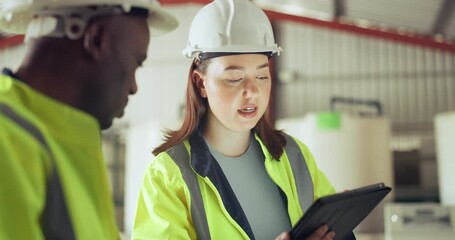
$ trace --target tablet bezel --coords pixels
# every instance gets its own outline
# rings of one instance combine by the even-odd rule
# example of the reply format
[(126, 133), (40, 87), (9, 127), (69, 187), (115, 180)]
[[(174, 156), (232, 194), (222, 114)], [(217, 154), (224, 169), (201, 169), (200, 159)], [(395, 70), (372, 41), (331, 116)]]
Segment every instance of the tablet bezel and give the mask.
[(385, 197), (391, 190), (391, 188), (382, 183), (375, 184), (323, 197), (314, 202), (290, 232), (292, 239), (302, 239), (307, 237), (313, 233), (318, 228), (324, 224), (328, 225), (330, 230), (335, 231), (336, 235), (334, 239), (344, 239)]

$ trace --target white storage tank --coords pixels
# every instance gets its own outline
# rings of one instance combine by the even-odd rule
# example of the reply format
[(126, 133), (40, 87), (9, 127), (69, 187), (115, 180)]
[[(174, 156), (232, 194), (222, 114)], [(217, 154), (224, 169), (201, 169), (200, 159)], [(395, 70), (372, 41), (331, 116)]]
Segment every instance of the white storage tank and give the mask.
[(439, 180), (439, 186), (440, 198), (441, 204), (446, 205), (455, 205), (455, 189), (454, 185), (455, 181), (455, 173), (454, 175), (455, 167), (455, 112), (449, 112), (447, 113), (441, 113), (436, 115), (434, 123), (435, 123), (436, 150), (437, 154), (437, 164)]
[[(379, 182), (383, 182), (393, 188), (393, 174), (392, 155), (390, 147), (391, 129), (389, 118), (379, 116), (369, 116), (365, 117), (337, 112), (323, 112), (321, 113), (310, 113), (302, 118), (286, 119), (279, 119), (276, 124), (277, 129), (281, 129), (305, 143), (313, 154), (319, 167), (327, 176), (338, 192)], [(384, 231), (383, 208), (384, 204), (393, 200), (393, 190), (387, 197), (361, 224), (355, 231), (359, 232), (378, 233)]]

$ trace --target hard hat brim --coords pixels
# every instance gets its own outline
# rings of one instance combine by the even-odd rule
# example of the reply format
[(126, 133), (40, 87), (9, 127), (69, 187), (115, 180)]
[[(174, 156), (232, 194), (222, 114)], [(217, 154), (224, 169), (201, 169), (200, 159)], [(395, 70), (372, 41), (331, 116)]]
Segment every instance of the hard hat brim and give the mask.
[[(144, 5), (139, 5), (136, 7), (147, 9), (149, 12), (148, 20), (148, 24), (151, 30), (151, 36), (159, 36), (169, 32), (177, 28), (179, 24), (176, 18), (172, 15), (164, 10), (158, 3), (154, 2), (155, 3)], [(28, 25), (32, 19), (33, 13), (37, 8), (22, 6), (15, 10), (11, 19), (6, 15), (11, 14), (7, 11), (5, 11), (0, 14), (0, 29), (5, 32), (17, 34), (25, 34), (27, 29)], [(75, 4), (77, 5), (66, 6), (69, 7), (78, 7), (85, 6), (82, 4)]]
[(172, 31), (177, 28), (179, 24), (176, 18), (175, 17), (164, 10), (159, 6), (151, 5), (149, 9), (151, 10), (149, 14), (148, 20), (149, 26), (151, 29), (151, 36), (160, 36)]
[(279, 55), (283, 49), (276, 45), (271, 46), (249, 45), (227, 45), (229, 46), (215, 47), (203, 47), (196, 49), (189, 46), (182, 51), (183, 55), (189, 58), (197, 57), (202, 53), (213, 53), (220, 54), (239, 53), (237, 54), (246, 53), (260, 53), (269, 52), (271, 53), (270, 57), (276, 53)]

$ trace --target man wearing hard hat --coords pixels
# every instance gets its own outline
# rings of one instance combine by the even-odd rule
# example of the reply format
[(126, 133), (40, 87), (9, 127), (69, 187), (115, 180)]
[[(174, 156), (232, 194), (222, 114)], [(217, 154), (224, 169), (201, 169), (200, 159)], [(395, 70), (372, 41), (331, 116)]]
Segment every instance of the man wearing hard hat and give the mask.
[(100, 130), (110, 127), (114, 118), (122, 116), (129, 96), (137, 91), (135, 72), (145, 59), (150, 37), (171, 31), (177, 27), (176, 19), (164, 11), (155, 0), (4, 0), (0, 14), (0, 27), (2, 31), (23, 34), (30, 47), (18, 71), (4, 70), (0, 78), (0, 239), (119, 239), (107, 173), (101, 150)]

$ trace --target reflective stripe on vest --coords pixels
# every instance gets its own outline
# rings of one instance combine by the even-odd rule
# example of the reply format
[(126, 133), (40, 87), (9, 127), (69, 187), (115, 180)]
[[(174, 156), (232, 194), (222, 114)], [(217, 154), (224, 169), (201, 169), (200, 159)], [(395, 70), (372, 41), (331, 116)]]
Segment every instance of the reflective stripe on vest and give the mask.
[(196, 233), (198, 239), (206, 240), (211, 239), (207, 221), (206, 214), (200, 189), (196, 173), (192, 169), (190, 162), (190, 157), (188, 152), (183, 142), (182, 142), (167, 151), (167, 152), (174, 161), (179, 168), (181, 172), (185, 182), (188, 187), (190, 193), (191, 211), (191, 216)]
[[(190, 156), (183, 142), (176, 145), (167, 152), (179, 168), (190, 193), (191, 199), (191, 210), (193, 225), (196, 231), (197, 237), (199, 239), (210, 239), (210, 234), (207, 221), (206, 214), (201, 193), (199, 184), (197, 178), (197, 174), (192, 170)], [(285, 148), (293, 173), (300, 204), (303, 212), (305, 212), (313, 202), (314, 192), (312, 178), (303, 155), (298, 145), (293, 138), (284, 133), (287, 143)]]
[(287, 143), (285, 149), (289, 161), (291, 165), (292, 171), (294, 176), (294, 180), (301, 208), (304, 213), (309, 207), (310, 207), (314, 200), (314, 191), (312, 178), (302, 152), (299, 146), (295, 140), (287, 134), (283, 134), (285, 138)]
[(28, 132), (43, 146), (50, 156), (52, 169), (51, 170), (51, 175), (48, 183), (46, 197), (46, 203), (42, 217), (42, 225), (44, 238), (53, 240), (66, 239), (71, 240), (76, 238), (72, 227), (63, 193), (59, 176), (55, 164), (55, 159), (44, 137), (38, 129), (26, 120), (17, 114), (7, 105), (0, 103), (0, 112)]

